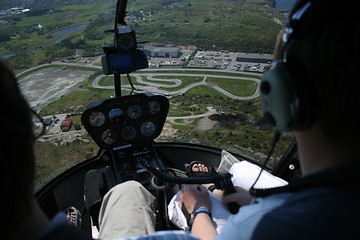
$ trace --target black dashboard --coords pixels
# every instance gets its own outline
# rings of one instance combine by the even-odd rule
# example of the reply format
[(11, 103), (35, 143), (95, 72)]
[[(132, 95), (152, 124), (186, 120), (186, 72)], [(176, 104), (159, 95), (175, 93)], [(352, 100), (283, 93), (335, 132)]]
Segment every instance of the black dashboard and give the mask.
[(159, 136), (165, 122), (169, 107), (169, 103), (166, 97), (149, 93), (136, 94), (108, 99), (90, 103), (82, 115), (81, 119), (82, 123), (89, 134), (99, 147), (103, 149), (115, 149), (120, 146), (136, 143), (142, 143), (146, 141), (152, 140)]

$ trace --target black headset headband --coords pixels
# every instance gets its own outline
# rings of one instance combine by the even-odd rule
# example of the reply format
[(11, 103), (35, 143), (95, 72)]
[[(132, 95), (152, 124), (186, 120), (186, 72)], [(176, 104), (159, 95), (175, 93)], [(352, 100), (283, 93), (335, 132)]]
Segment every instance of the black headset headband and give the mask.
[(294, 73), (294, 69), (301, 67), (299, 66), (291, 66), (291, 72), (288, 63), (288, 54), (289, 44), (293, 39), (303, 35), (303, 30), (308, 31), (303, 25), (304, 17), (314, 5), (313, 1), (303, 1), (297, 3), (297, 7), (289, 17), (286, 27), (282, 35), (281, 50), (280, 61), (273, 62), (273, 68), (265, 73), (262, 78), (262, 82), (260, 87), (261, 95), (261, 100), (266, 119), (269, 119), (273, 125), (275, 130), (282, 132), (285, 131), (302, 130), (311, 126), (315, 117), (311, 110), (307, 100), (304, 97), (305, 93), (298, 87), (299, 83), (295, 80), (298, 74)]
[(295, 12), (291, 15), (290, 16), (283, 33), (282, 36), (281, 41), (282, 39), (281, 52), (281, 61), (285, 63), (287, 62), (287, 53), (286, 49), (289, 41), (296, 33), (297, 29), (296, 28), (298, 24), (298, 23), (302, 18), (303, 16), (311, 6), (312, 2), (308, 1), (310, 2), (307, 2)]

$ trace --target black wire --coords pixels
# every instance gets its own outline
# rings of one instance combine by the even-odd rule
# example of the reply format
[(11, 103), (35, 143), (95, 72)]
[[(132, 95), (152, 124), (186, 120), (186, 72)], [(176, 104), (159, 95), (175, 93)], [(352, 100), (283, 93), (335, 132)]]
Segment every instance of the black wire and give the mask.
[(274, 137), (271, 148), (266, 159), (263, 164), (262, 163), (261, 169), (256, 179), (251, 187), (249, 191), (251, 195), (253, 195), (252, 193), (256, 192), (254, 191), (254, 187), (258, 181), (263, 171), (266, 167), (266, 166), (272, 155), (276, 145), (278, 142), (280, 138), (281, 134), (281, 132), (275, 131)]
[(136, 89), (133, 84), (130, 76), (128, 72), (127, 75), (128, 82), (129, 82), (131, 86), (131, 90), (130, 95), (132, 95), (134, 91), (135, 89), (136, 91)]

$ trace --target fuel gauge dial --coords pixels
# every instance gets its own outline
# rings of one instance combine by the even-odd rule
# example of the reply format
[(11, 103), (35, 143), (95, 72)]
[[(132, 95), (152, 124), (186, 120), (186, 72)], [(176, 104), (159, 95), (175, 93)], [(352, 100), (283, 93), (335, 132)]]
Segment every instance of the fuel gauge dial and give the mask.
[(96, 127), (101, 127), (105, 122), (105, 115), (101, 112), (92, 112), (89, 117), (89, 122), (91, 126)]
[(156, 127), (154, 123), (147, 121), (149, 122), (144, 122), (141, 126), (140, 130), (142, 135), (148, 137), (154, 134), (156, 130)]
[(143, 110), (141, 106), (137, 104), (135, 105), (131, 105), (133, 106), (128, 107), (127, 112), (128, 117), (131, 119), (139, 119), (141, 117)]
[(128, 126), (124, 127), (121, 133), (122, 133), (122, 135), (123, 139), (128, 141), (133, 140), (136, 136), (137, 132), (135, 128), (132, 126)]
[(108, 145), (111, 145), (115, 143), (117, 139), (117, 138), (116, 134), (111, 130), (110, 129), (106, 130), (102, 133), (101, 138), (104, 143)]
[(161, 106), (159, 102), (157, 101), (149, 101), (147, 105), (148, 105), (148, 111), (150, 115), (157, 115), (161, 110)]

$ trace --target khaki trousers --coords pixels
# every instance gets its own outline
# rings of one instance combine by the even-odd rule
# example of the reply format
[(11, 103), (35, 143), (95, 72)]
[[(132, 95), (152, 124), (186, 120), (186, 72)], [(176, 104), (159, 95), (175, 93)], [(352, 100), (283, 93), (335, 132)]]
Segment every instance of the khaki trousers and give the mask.
[(135, 181), (127, 181), (112, 188), (105, 196), (99, 214), (99, 239), (108, 240), (134, 236), (137, 236), (151, 233), (155, 231), (155, 197), (149, 192), (139, 183)]

